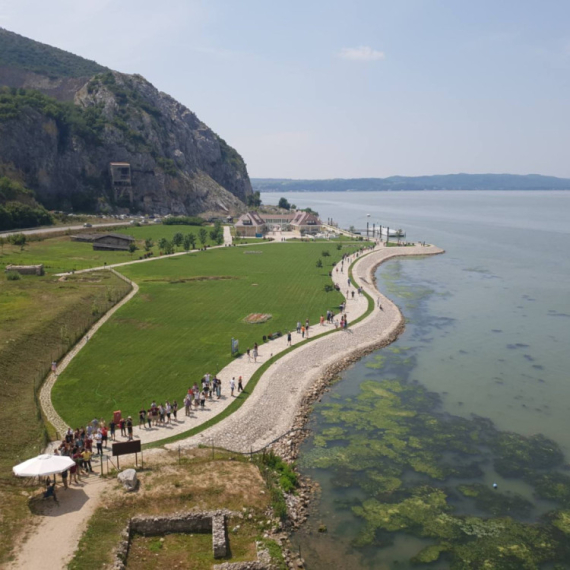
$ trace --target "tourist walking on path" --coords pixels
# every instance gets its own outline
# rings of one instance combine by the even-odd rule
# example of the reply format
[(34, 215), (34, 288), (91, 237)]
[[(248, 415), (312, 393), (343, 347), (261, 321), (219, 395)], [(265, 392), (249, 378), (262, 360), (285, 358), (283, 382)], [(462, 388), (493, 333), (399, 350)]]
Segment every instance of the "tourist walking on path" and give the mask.
[(113, 441), (115, 441), (115, 431), (116, 425), (114, 419), (112, 419), (109, 424), (109, 427), (111, 439)]
[(292, 332), (288, 331), (287, 336), (287, 346), (292, 346), (292, 338), (291, 333)]
[(205, 409), (205, 404), (206, 396), (204, 391), (201, 391), (200, 394), (200, 403), (201, 409)]
[(303, 325), (301, 328), (301, 333), (303, 340), (305, 337), (305, 328)]
[(126, 424), (128, 435), (128, 441), (131, 441), (133, 438), (133, 422), (131, 416), (128, 416)]
[(235, 377), (232, 377), (232, 378), (230, 381), (231, 396), (233, 397), (234, 396), (235, 382)]
[(139, 411), (139, 429), (142, 429), (142, 427), (146, 427), (146, 410), (143, 405)]
[(301, 332), (301, 323), (302, 322), (298, 321), (296, 327), (297, 333), (300, 334)]
[(243, 390), (243, 383), (242, 376), (239, 376), (238, 383), (238, 393), (242, 392)]
[(99, 431), (95, 434), (95, 441), (96, 443), (97, 455), (103, 456), (103, 450), (102, 437), (101, 430), (97, 430)]
[(126, 422), (124, 418), (121, 418), (119, 423), (121, 432), (121, 436), (125, 437), (126, 436), (125, 425), (126, 427)]
[(246, 353), (247, 353), (248, 361), (249, 363), (251, 360), (250, 348), (247, 348)]
[(258, 352), (257, 348), (254, 348), (253, 351), (253, 358), (255, 363), (257, 362)]
[(176, 419), (177, 421), (177, 417), (178, 405), (176, 400), (174, 400), (172, 406), (172, 413), (175, 421)]

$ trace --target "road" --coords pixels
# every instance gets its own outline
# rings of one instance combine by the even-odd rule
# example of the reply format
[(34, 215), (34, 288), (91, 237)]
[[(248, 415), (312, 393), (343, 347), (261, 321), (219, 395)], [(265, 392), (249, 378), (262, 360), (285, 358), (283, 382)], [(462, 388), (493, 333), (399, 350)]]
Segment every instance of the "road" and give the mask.
[[(27, 235), (40, 234), (64, 232), (68, 230), (79, 230), (84, 229), (83, 224), (77, 224), (79, 225), (61, 226), (47, 227), (31, 229), (0, 232), (0, 237), (5, 237), (16, 234), (23, 234)], [(125, 226), (130, 225), (130, 220), (126, 221), (98, 224), (93, 224), (91, 229), (105, 228), (106, 227)]]

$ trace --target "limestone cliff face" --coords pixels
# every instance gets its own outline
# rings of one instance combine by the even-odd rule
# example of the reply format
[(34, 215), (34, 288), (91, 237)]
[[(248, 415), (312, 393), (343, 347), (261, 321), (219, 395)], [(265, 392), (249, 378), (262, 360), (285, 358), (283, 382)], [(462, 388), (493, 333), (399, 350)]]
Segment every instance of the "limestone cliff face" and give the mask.
[[(40, 101), (33, 100), (29, 92), (18, 92), (15, 88), (0, 95), (0, 173), (18, 179), (36, 192), (38, 199), (50, 208), (83, 210), (128, 209), (135, 212), (166, 214), (196, 214), (207, 211), (235, 213), (244, 210), (247, 197), (252, 191), (246, 167), (240, 155), (197, 118), (195, 114), (169, 96), (160, 92), (141, 76), (108, 72), (89, 78), (72, 78), (65, 85), (66, 100), (73, 91), (73, 102), (62, 103), (45, 97)], [(130, 180), (117, 183), (111, 174), (111, 162), (129, 163), (130, 167)], [(12, 77), (12, 87), (33, 87), (53, 96), (53, 91), (33, 83), (28, 73), (25, 85), (22, 78)]]

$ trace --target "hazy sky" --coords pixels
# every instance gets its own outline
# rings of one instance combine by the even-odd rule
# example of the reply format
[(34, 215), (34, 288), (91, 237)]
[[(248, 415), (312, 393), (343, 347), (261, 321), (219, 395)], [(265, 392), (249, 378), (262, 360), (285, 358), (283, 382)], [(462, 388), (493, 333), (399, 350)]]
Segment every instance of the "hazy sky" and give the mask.
[(94, 60), (119, 71), (142, 74), (157, 87), (181, 101), (243, 155), (252, 177), (333, 178), (468, 172), (542, 173), (570, 177), (570, 1), (562, 0), (181, 0), (1, 0), (0, 26)]

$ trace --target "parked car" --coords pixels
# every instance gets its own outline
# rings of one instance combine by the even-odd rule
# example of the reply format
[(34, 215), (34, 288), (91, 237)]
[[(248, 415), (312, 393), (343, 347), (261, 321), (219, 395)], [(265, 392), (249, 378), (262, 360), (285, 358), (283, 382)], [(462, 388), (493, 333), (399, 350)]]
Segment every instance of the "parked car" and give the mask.
[(85, 228), (91, 228), (92, 226), (92, 224), (88, 223), (84, 223), (83, 226)]

